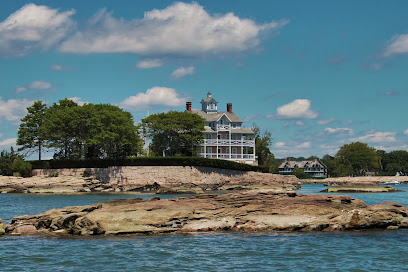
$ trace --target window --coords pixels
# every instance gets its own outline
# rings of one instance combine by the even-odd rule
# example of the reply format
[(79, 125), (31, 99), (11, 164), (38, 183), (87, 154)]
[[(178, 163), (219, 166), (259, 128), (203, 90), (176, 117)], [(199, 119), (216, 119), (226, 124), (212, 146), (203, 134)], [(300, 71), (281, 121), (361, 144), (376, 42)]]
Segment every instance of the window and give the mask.
[(208, 153), (212, 153), (212, 147), (208, 147)]
[(236, 123), (232, 123), (232, 127), (235, 128), (237, 127)]
[(226, 148), (226, 153), (229, 154), (230, 153), (230, 149), (228, 148)]
[(201, 153), (204, 153), (205, 151), (204, 147), (201, 147)]
[(232, 154), (237, 154), (237, 148), (232, 148)]
[(231, 140), (237, 140), (237, 135), (235, 134), (231, 134)]
[(222, 119), (221, 118), (219, 122), (222, 126), (224, 124), (224, 120)]

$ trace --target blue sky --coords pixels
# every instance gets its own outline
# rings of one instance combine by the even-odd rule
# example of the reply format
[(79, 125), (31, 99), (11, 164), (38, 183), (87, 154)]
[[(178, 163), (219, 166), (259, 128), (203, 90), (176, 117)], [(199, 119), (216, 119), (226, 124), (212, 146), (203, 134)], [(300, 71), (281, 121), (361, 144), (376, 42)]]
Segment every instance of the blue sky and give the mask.
[(250, 127), (254, 123), (273, 134), (274, 142), (270, 150), (279, 158), (289, 156), (334, 155), (343, 144), (360, 140), (374, 147), (388, 151), (408, 149), (408, 126), (406, 122), (408, 94), (408, 38), (407, 1), (376, 1), (372, 0), (350, 1), (219, 1), (179, 2), (161, 0), (145, 1), (27, 1), (3, 0), (0, 11), (0, 149), (8, 149), (15, 144), (20, 119), (26, 114), (26, 108), (36, 100), (43, 100), (49, 105), (63, 98), (70, 98), (80, 103), (109, 103), (121, 106), (132, 113), (136, 122), (150, 113), (172, 110), (185, 110), (185, 101), (193, 101), (193, 108), (200, 108), (199, 102), (209, 90), (218, 101), (220, 110), (226, 110), (226, 103), (232, 103), (234, 112)]

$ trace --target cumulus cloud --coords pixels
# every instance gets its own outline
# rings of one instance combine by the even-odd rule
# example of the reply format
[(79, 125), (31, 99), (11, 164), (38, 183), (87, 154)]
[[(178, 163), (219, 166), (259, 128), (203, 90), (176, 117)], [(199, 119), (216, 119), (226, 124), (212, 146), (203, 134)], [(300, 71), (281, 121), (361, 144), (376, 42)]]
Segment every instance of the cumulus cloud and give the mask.
[(187, 99), (182, 97), (173, 88), (161, 87), (157, 86), (147, 90), (146, 93), (139, 93), (135, 96), (131, 96), (120, 103), (119, 105), (127, 109), (132, 110), (138, 111), (153, 107), (174, 107), (181, 106), (185, 103)]
[(79, 97), (70, 97), (72, 98), (68, 98), (68, 99), (73, 101), (77, 103), (77, 104), (81, 106), (85, 104), (89, 104), (91, 102), (87, 102), (81, 101), (83, 100)]
[(73, 69), (69, 67), (62, 65), (57, 64), (50, 66), (50, 68), (48, 69), (55, 71), (69, 71)]
[(304, 122), (299, 120), (298, 121), (297, 120), (295, 124), (298, 126), (303, 126), (304, 124)]
[(318, 117), (319, 113), (311, 109), (311, 101), (307, 99), (297, 99), (292, 102), (288, 104), (282, 106), (277, 109), (277, 114), (276, 116), (270, 115), (267, 117), (273, 117), (285, 119), (313, 119)]
[(280, 148), (285, 148), (286, 147), (286, 143), (284, 142), (277, 142), (275, 145), (275, 147)]
[(349, 135), (353, 135), (354, 133), (353, 129), (349, 128), (333, 128), (327, 127), (329, 128), (325, 128), (324, 131), (325, 132), (328, 134), (331, 134), (344, 136)]
[(53, 86), (53, 84), (49, 82), (43, 81), (34, 81), (25, 86), (19, 87), (16, 88), (16, 93), (19, 94), (25, 92), (29, 90), (44, 90), (51, 89)]
[(405, 129), (403, 133), (406, 135), (408, 135), (408, 129), (406, 129), (406, 131)]
[(200, 56), (204, 54), (212, 55), (229, 52), (238, 52), (247, 50), (258, 46), (260, 42), (260, 36), (263, 31), (276, 30), (287, 24), (288, 20), (273, 21), (265, 24), (258, 24), (248, 19), (242, 19), (231, 13), (223, 15), (211, 15), (198, 3), (187, 3), (177, 2), (163, 10), (156, 9), (146, 12), (143, 19), (136, 19), (128, 21), (114, 18), (112, 14), (105, 9), (98, 12), (94, 17), (89, 20), (87, 27), (76, 33), (71, 37), (63, 42), (59, 48), (62, 52), (86, 54), (95, 53), (133, 53), (145, 56)]
[(4, 100), (0, 97), (0, 123), (4, 120), (15, 122), (19, 121), (26, 113), (27, 112), (26, 108), (32, 105), (33, 101), (26, 99), (11, 99), (6, 101)]
[(12, 14), (4, 21), (0, 23), (0, 57), (21, 57), (31, 53), (36, 50), (47, 50), (62, 40), (68, 33), (74, 22), (69, 18), (76, 12), (73, 10), (61, 12), (57, 9), (53, 9), (46, 6), (38, 6), (34, 4), (27, 4), (19, 10)]
[(379, 143), (388, 142), (394, 142), (396, 141), (395, 134), (396, 136), (396, 132), (382, 132), (370, 131), (365, 135), (357, 138), (351, 139), (349, 140), (354, 141), (356, 141), (372, 143), (379, 142)]
[(177, 79), (181, 78), (185, 76), (194, 74), (195, 70), (195, 67), (191, 66), (187, 67), (181, 67), (172, 72), (171, 76), (169, 76), (173, 79)]
[(296, 148), (301, 149), (306, 149), (311, 147), (311, 143), (309, 142), (304, 142), (302, 143), (297, 145)]
[(9, 139), (5, 139), (7, 140), (0, 141), (0, 146), (7, 146), (7, 147), (11, 146), (15, 146), (16, 144), (17, 138), (11, 138)]
[(398, 54), (408, 53), (408, 34), (400, 34), (402, 35), (397, 35), (392, 38), (388, 43), (388, 44), (383, 53), (384, 58), (385, 57), (389, 57)]
[(136, 66), (138, 68), (142, 69), (146, 69), (162, 67), (164, 64), (162, 60), (158, 59), (146, 59), (148, 60), (143, 60), (138, 62)]
[(317, 121), (317, 124), (320, 125), (325, 125), (336, 121), (336, 119), (334, 118), (329, 118), (331, 119), (321, 120)]

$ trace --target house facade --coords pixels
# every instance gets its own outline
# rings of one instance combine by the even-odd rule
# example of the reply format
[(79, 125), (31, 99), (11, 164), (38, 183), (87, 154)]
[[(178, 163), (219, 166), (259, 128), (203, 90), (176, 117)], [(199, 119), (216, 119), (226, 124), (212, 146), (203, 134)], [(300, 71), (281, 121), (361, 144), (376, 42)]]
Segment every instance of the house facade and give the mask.
[(327, 173), (327, 167), (322, 163), (317, 160), (308, 160), (304, 161), (286, 161), (282, 163), (279, 167), (279, 174), (284, 175), (291, 175), (293, 174), (293, 170), (297, 168), (303, 169), (305, 173), (309, 175), (309, 177), (316, 178), (324, 177)]
[(244, 128), (242, 127), (243, 122), (232, 110), (232, 104), (228, 103), (225, 111), (218, 111), (218, 101), (212, 97), (211, 92), (208, 92), (207, 97), (201, 100), (201, 110), (192, 110), (192, 102), (186, 102), (186, 111), (201, 115), (205, 120), (205, 129), (204, 134), (205, 138), (202, 145), (197, 146), (196, 149), (197, 155), (201, 157), (221, 159), (234, 161), (242, 163), (252, 164), (256, 164), (254, 132), (252, 129)]

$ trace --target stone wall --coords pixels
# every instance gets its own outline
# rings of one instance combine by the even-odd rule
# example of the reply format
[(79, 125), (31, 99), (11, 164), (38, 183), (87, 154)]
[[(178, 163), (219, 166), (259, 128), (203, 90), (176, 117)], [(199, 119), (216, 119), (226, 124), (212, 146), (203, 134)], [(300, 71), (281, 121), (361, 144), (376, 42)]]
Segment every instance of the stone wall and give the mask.
[(113, 185), (113, 184), (136, 187), (149, 185), (157, 183), (161, 186), (165, 187), (186, 186), (191, 185), (210, 188), (213, 186), (218, 186), (223, 184), (238, 185), (249, 185), (253, 184), (268, 185), (277, 185), (281, 186), (290, 185), (297, 185), (299, 180), (294, 176), (284, 176), (275, 174), (233, 170), (219, 169), (204, 167), (176, 166), (124, 166), (122, 167), (94, 168), (60, 169), (37, 169), (33, 170), (33, 176), (37, 176), (41, 175), (45, 176), (57, 173), (60, 176), (68, 176), (81, 177), (85, 171), (90, 174), (103, 183)]

